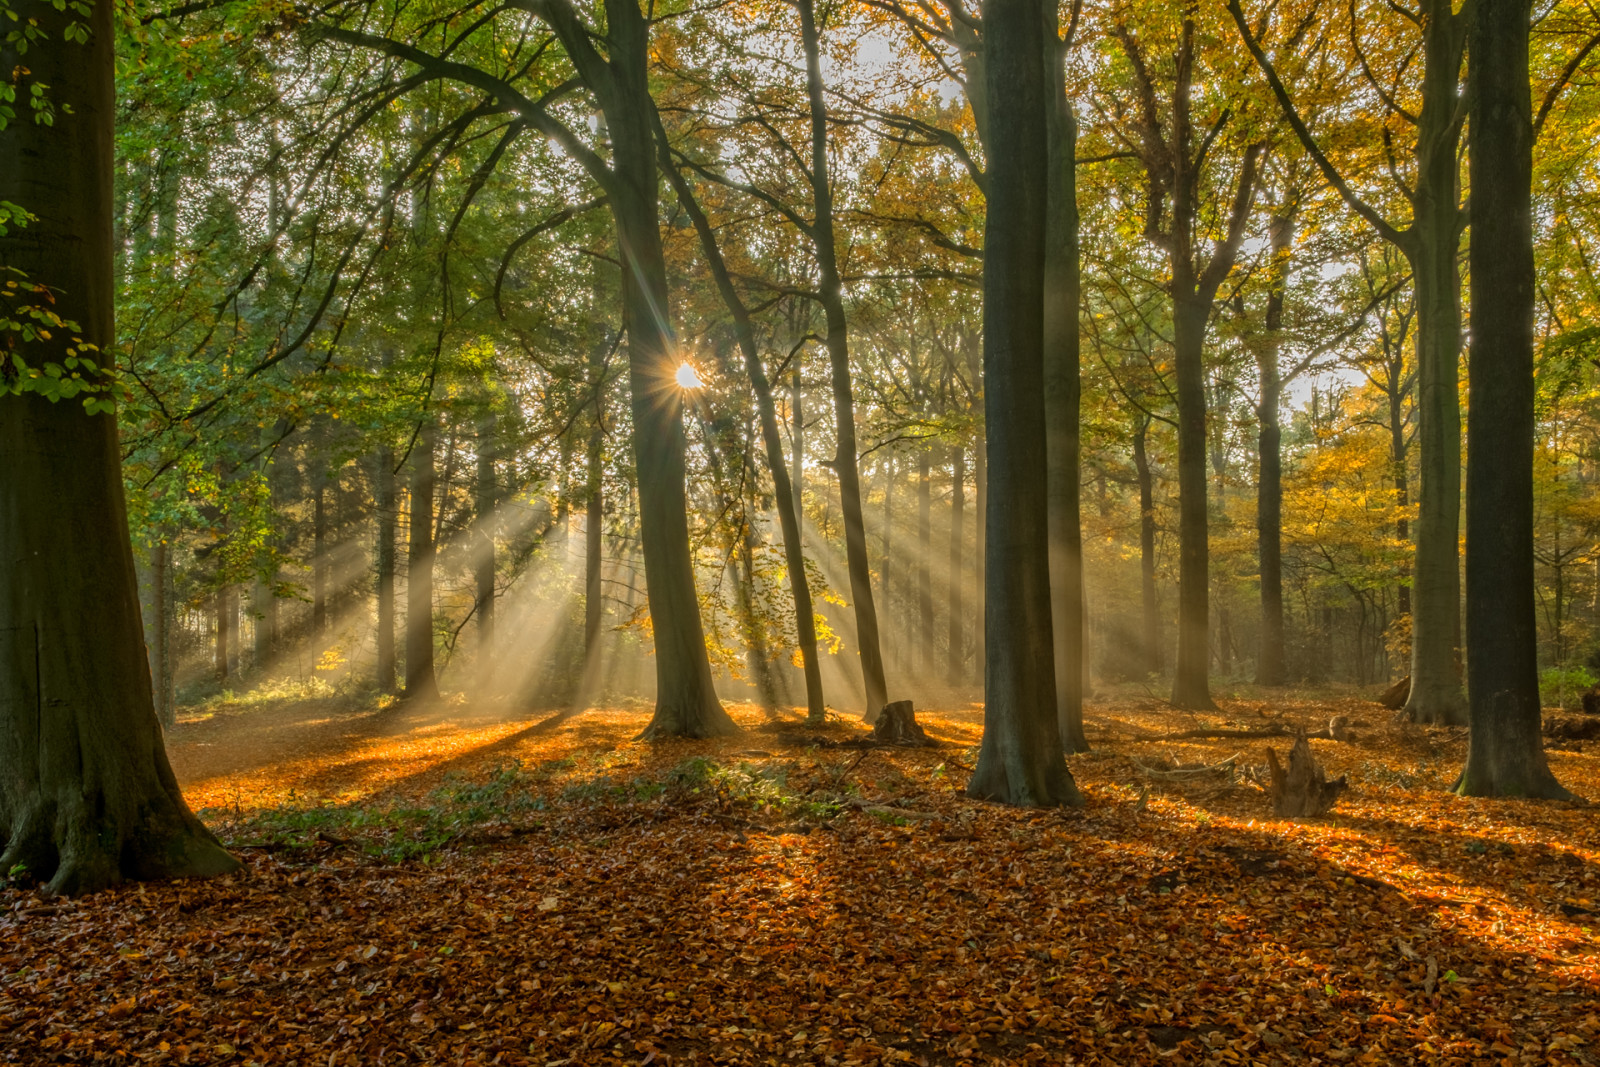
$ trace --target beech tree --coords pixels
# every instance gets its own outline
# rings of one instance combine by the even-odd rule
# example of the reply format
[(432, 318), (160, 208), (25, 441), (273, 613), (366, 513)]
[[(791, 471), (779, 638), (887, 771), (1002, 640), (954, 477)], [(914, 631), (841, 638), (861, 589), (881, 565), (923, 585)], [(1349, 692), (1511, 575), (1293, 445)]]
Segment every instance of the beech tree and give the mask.
[(187, 807), (169, 765), (152, 698), (122, 482), (113, 378), (113, 7), (105, 0), (63, 6), (38, 1), (16, 5), (26, 27), (0, 43), (0, 66), (16, 75), (19, 99), (37, 98), (42, 104), (7, 117), (0, 128), (0, 199), (13, 219), (0, 238), (0, 270), (7, 284), (8, 302), (0, 308), (0, 533), (0, 708), (0, 871), (26, 870), (60, 895), (88, 892), (128, 879), (217, 875), (238, 866)]

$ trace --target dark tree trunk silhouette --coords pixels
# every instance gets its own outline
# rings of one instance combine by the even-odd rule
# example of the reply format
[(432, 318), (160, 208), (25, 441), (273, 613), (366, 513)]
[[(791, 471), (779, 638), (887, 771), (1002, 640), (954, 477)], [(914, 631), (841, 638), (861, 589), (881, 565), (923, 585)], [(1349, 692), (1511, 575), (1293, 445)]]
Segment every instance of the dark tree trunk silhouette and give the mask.
[[(116, 416), (108, 410), (89, 415), (79, 397), (54, 403), (30, 393), (0, 397), (0, 582), (0, 862), (0, 873), (22, 865), (52, 893), (87, 893), (123, 880), (222, 874), (238, 866), (189, 810), (170, 769), (152, 699), (122, 480)], [(12, 8), (44, 32), (23, 57), (11, 41), (0, 41), (0, 64), (24, 99), (34, 85), (45, 85), (56, 112), (53, 125), (36, 123), (23, 114), (0, 131), (0, 197), (32, 211), (38, 218), (0, 238), (0, 266), (24, 272), (32, 283), (51, 287), (55, 312), (79, 327), (23, 349), (33, 365), (62, 361), (74, 335), (108, 354), (113, 348), (113, 223), (114, 13), (111, 4), (95, 3), (85, 15), (30, 0)], [(69, 43), (64, 32), (75, 21), (87, 29), (86, 43)]]
[(478, 426), (476, 449), (474, 577), (476, 586), (477, 658), (477, 683), (485, 691), (492, 685), (495, 657), (496, 569), (495, 531), (497, 499), (494, 440), (496, 420), (492, 412), (481, 417)]
[(952, 493), (949, 544), (949, 599), (947, 684), (953, 687), (962, 684), (966, 650), (966, 621), (964, 613), (964, 552), (966, 452), (964, 446), (958, 445), (952, 449)]
[(395, 600), (397, 501), (394, 451), (385, 445), (379, 448), (375, 459), (376, 531), (375, 556), (377, 613), (376, 653), (376, 683), (380, 692), (393, 692), (396, 683)]
[(931, 570), (932, 540), (931, 489), (931, 456), (927, 447), (919, 451), (917, 461), (917, 553), (916, 574), (917, 618), (915, 649), (919, 673), (925, 678), (933, 669), (936, 661), (934, 636), (935, 616)]
[(1260, 577), (1261, 627), (1256, 674), (1256, 684), (1275, 686), (1285, 685), (1284, 624), (1282, 589), (1282, 469), (1280, 408), (1283, 383), (1280, 361), (1283, 338), (1283, 316), (1295, 227), (1292, 215), (1280, 214), (1271, 219), (1269, 238), (1272, 271), (1265, 317), (1265, 336), (1261, 339), (1258, 359), (1260, 376), (1258, 455), (1258, 503), (1257, 528)]
[(1535, 603), (1533, 468), (1536, 427), (1534, 371), (1536, 279), (1533, 240), (1533, 132), (1529, 77), (1530, 0), (1480, 0), (1470, 34), (1469, 55), (1471, 228), (1470, 271), (1472, 277), (1467, 480), (1467, 545), (1469, 748), (1457, 791), (1470, 796), (1569, 797), (1549, 770), (1543, 749)]
[(1147, 673), (1156, 675), (1162, 670), (1164, 658), (1156, 591), (1155, 538), (1156, 531), (1153, 494), (1153, 479), (1147, 451), (1151, 416), (1140, 414), (1136, 427), (1133, 444), (1133, 452), (1140, 502), (1140, 552), (1141, 598), (1143, 629), (1144, 666)]
[(990, 463), (987, 507), (985, 724), (979, 758), (967, 791), (970, 796), (1024, 806), (1050, 806), (1083, 802), (1066, 764), (1057, 714), (1050, 587), (1044, 385), (1045, 218), (1048, 207), (1052, 46), (1056, 36), (1054, 10), (1041, 0), (988, 0), (984, 12), (990, 150), (983, 272), (986, 423)]
[(435, 490), (435, 416), (430, 412), (424, 416), (412, 447), (408, 523), (408, 555), (405, 674), (404, 695), (408, 700), (437, 698), (439, 694), (434, 667), (433, 592), (435, 553), (433, 538), (433, 509)]

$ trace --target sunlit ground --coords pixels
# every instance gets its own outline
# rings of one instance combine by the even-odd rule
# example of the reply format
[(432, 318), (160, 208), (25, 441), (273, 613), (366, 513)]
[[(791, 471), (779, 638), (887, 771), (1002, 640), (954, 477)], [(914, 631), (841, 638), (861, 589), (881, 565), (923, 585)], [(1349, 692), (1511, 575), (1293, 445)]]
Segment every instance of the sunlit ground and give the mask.
[[(1582, 805), (1455, 799), (1443, 792), (1465, 753), (1460, 731), (1399, 729), (1379, 706), (1336, 694), (1320, 701), (1228, 700), (1223, 714), (1195, 717), (1114, 693), (1087, 714), (1094, 751), (1070, 761), (1089, 803), (1083, 812), (1024, 812), (966, 801), (960, 793), (982, 729), (978, 706), (918, 713), (940, 749), (863, 751), (814, 745), (860, 733), (850, 718), (816, 732), (748, 705), (731, 709), (747, 733), (717, 742), (638, 743), (649, 707), (598, 709), (569, 717), (454, 701), (432, 709), (382, 708), (332, 697), (222, 701), (186, 716), (169, 740), (188, 797), (246, 857), (246, 872), (219, 882), (119, 890), (81, 903), (50, 905), (11, 889), (0, 962), (0, 1054), (17, 1063), (114, 1053), (150, 1062), (565, 1064), (616, 1063), (1596, 1063), (1600, 1033), (1600, 832)], [(1298, 823), (1270, 818), (1265, 798), (1250, 782), (1217, 774), (1175, 784), (1141, 771), (1175, 764), (1258, 763), (1288, 739), (1158, 740), (1191, 727), (1323, 726), (1334, 713), (1348, 717), (1354, 740), (1311, 742), (1318, 758), (1352, 785), (1331, 817)], [(1554, 771), (1574, 791), (1600, 799), (1600, 742), (1553, 748)], [(452, 823), (416, 812), (447, 807)]]

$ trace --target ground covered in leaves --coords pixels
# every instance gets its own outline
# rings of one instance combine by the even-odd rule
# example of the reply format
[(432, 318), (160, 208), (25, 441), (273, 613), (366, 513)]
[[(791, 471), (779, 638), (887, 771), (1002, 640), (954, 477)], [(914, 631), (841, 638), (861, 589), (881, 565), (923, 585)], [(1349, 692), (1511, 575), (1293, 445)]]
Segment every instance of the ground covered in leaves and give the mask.
[[(1460, 731), (1398, 729), (1379, 706), (1349, 697), (1310, 702), (1233, 699), (1218, 716), (1183, 716), (1157, 700), (1114, 700), (1090, 706), (1091, 752), (1070, 761), (1089, 802), (1084, 811), (1014, 811), (962, 798), (982, 724), (977, 708), (918, 713), (939, 749), (858, 750), (817, 744), (861, 733), (842, 719), (820, 732), (736, 708), (747, 734), (716, 743), (638, 743), (646, 708), (559, 717), (448, 706), (428, 714), (328, 698), (241, 701), (189, 716), (168, 739), (188, 796), (246, 863), (240, 874), (213, 882), (131, 886), (83, 900), (42, 900), (23, 879), (0, 892), (0, 1059), (11, 1062), (369, 1065), (1156, 1063), (1600, 1063), (1600, 838), (1593, 809), (1574, 804), (1461, 800), (1444, 793), (1465, 752)], [(1252, 777), (1281, 738), (1164, 738), (1188, 730), (1322, 727), (1344, 715), (1343, 740), (1312, 740), (1316, 755), (1352, 786), (1331, 817), (1299, 823), (1273, 819)], [(1551, 750), (1556, 774), (1575, 792), (1600, 800), (1600, 741), (1574, 741)]]

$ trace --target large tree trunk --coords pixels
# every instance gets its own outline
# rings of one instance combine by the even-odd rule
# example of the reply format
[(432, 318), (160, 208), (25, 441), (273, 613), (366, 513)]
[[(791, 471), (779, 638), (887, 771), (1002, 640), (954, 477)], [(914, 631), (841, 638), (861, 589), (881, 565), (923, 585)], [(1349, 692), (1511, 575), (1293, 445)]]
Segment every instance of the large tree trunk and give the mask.
[(952, 494), (949, 541), (949, 599), (947, 684), (953, 687), (962, 684), (966, 647), (966, 622), (963, 603), (965, 579), (963, 562), (965, 511), (965, 448), (958, 443), (953, 449), (952, 464)]
[(424, 416), (411, 452), (412, 465), (408, 521), (409, 532), (408, 555), (405, 674), (404, 695), (407, 700), (438, 699), (439, 693), (434, 667), (433, 592), (435, 553), (433, 538), (433, 507), (435, 491), (434, 455), (437, 417), (429, 411)]
[(479, 421), (476, 445), (476, 482), (475, 486), (476, 538), (474, 565), (476, 589), (478, 686), (486, 692), (492, 684), (495, 661), (496, 557), (495, 532), (497, 497), (494, 458), (495, 417), (492, 412), (484, 415)]
[(175, 702), (171, 698), (170, 644), (172, 615), (171, 604), (170, 546), (163, 530), (150, 551), (149, 586), (150, 594), (148, 611), (144, 616), (147, 651), (151, 675), (154, 707), (159, 720), (164, 727), (172, 727), (176, 722)]
[(628, 339), (629, 371), (641, 532), (656, 666), (657, 698), (654, 716), (644, 732), (647, 738), (724, 736), (739, 729), (717, 699), (706, 649), (689, 540), (683, 396), (676, 382), (677, 347), (664, 311), (669, 308), (666, 269), (659, 231), (656, 120), (648, 73), (650, 26), (634, 0), (606, 0), (613, 84), (605, 119), (612, 138), (614, 178), (611, 202), (622, 260), (623, 317)]
[(604, 430), (599, 415), (601, 408), (597, 395), (596, 417), (590, 431), (588, 444), (585, 531), (585, 549), (584, 698), (592, 697), (599, 678), (600, 648), (604, 619), (603, 559), (604, 508), (603, 453)]
[(376, 655), (376, 683), (380, 692), (393, 692), (396, 680), (395, 599), (397, 500), (393, 450), (386, 445), (378, 449), (375, 460), (376, 514), (375, 554), (377, 614)]
[[(187, 808), (168, 763), (153, 703), (124, 498), (115, 414), (87, 412), (80, 397), (50, 402), (34, 392), (0, 399), (0, 587), (0, 872), (22, 865), (56, 894), (89, 892), (122, 880), (225, 873), (238, 867)], [(17, 350), (35, 366), (64, 359), (75, 335), (109, 354), (113, 349), (113, 9), (96, 2), (86, 16), (27, 0), (12, 9), (44, 32), (22, 57), (11, 42), (0, 43), (0, 69), (20, 74), (19, 101), (40, 84), (56, 110), (53, 126), (20, 117), (0, 131), (0, 197), (36, 212), (37, 220), (0, 238), (0, 266), (20, 271), (55, 294), (54, 312), (78, 327)], [(87, 24), (87, 43), (68, 43), (63, 33), (71, 22)]]
[(1050, 540), (1050, 575), (1058, 715), (1063, 744), (1068, 752), (1087, 752), (1090, 747), (1084, 730), (1082, 701), (1086, 686), (1083, 577), (1080, 510), (1080, 412), (1079, 249), (1076, 192), (1076, 120), (1066, 93), (1059, 45), (1050, 51), (1049, 178), (1046, 229), (1044, 331), (1044, 376)]
[(1207, 450), (1203, 350), (1210, 303), (1179, 297), (1174, 300), (1174, 357), (1176, 368), (1178, 413), (1179, 546), (1179, 598), (1178, 647), (1172, 702), (1184, 709), (1211, 709), (1216, 707), (1209, 693), (1209, 558)]
[(1280, 406), (1283, 385), (1280, 358), (1283, 341), (1283, 315), (1295, 227), (1293, 215), (1277, 215), (1270, 222), (1271, 283), (1265, 315), (1265, 336), (1261, 339), (1258, 359), (1260, 376), (1257, 527), (1260, 580), (1261, 625), (1256, 675), (1257, 685), (1279, 686), (1285, 685), (1284, 626), (1282, 591), (1282, 468)]
[(1140, 560), (1144, 666), (1147, 674), (1158, 674), (1162, 669), (1164, 659), (1156, 591), (1155, 537), (1156, 530), (1153, 495), (1153, 479), (1147, 451), (1148, 433), (1151, 422), (1150, 416), (1142, 414), (1138, 417), (1133, 444), (1133, 455), (1138, 483), (1140, 514)]
[(968, 787), (968, 795), (1027, 807), (1083, 803), (1065, 761), (1057, 713), (1050, 586), (1044, 386), (1045, 221), (1049, 172), (1049, 110), (1053, 105), (1051, 64), (1056, 19), (1043, 0), (988, 0), (984, 14), (990, 145), (983, 277), (986, 423), (990, 458), (987, 558), (985, 724), (977, 765)]
[(819, 268), (819, 297), (824, 309), (835, 413), (836, 449), (833, 466), (839, 482), (846, 541), (846, 555), (857, 626), (857, 639), (866, 696), (865, 721), (874, 722), (888, 695), (880, 644), (879, 625), (872, 586), (860, 485), (859, 464), (847, 326), (835, 245), (831, 182), (827, 148), (827, 117), (821, 70), (819, 31), (816, 24), (813, 0), (796, 0), (801, 22), (803, 45), (806, 54), (812, 154), (810, 175), (814, 207), (812, 236)]
[[(973, 606), (976, 617), (981, 620), (986, 618), (986, 582), (987, 538), (986, 524), (988, 493), (987, 431), (980, 425), (980, 432), (976, 442), (974, 459), (975, 519), (974, 587), (977, 603)], [(986, 626), (981, 623), (974, 628), (974, 678), (981, 683), (987, 676), (987, 641)], [(981, 386), (981, 367), (978, 379)], [(980, 397), (979, 403), (987, 405)]]
[(1471, 32), (1469, 65), (1472, 306), (1469, 372), (1467, 543), (1469, 750), (1457, 790), (1465, 796), (1570, 796), (1549, 771), (1543, 750), (1535, 604), (1533, 469), (1535, 432), (1534, 337), (1536, 282), (1533, 242), (1533, 137), (1529, 80), (1530, 0), (1480, 0)]

